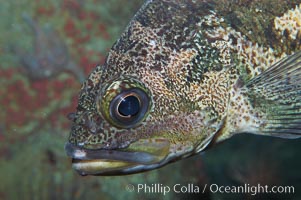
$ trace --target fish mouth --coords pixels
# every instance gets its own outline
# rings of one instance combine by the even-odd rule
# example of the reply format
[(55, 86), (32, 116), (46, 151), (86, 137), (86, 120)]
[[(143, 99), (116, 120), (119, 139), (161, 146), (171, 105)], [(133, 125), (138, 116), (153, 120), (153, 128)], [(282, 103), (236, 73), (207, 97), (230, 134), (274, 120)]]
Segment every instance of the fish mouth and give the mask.
[(123, 175), (137, 173), (157, 168), (162, 166), (170, 162), (169, 154), (170, 142), (166, 139), (161, 139), (141, 139), (133, 143), (126, 148), (122, 149), (107, 150), (105, 149), (86, 149), (75, 145), (70, 143), (66, 143), (65, 150), (68, 156), (72, 158), (72, 167), (81, 175)]

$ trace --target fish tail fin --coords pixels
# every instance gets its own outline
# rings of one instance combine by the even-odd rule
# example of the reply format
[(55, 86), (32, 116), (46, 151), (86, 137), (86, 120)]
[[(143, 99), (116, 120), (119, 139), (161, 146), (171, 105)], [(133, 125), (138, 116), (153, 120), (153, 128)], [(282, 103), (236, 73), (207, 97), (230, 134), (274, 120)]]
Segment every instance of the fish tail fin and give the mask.
[(301, 51), (296, 53), (281, 60), (272, 66), (263, 73), (247, 82), (243, 87), (246, 95), (252, 107), (258, 116), (255, 116), (261, 119), (255, 133), (258, 134), (292, 139), (301, 137)]

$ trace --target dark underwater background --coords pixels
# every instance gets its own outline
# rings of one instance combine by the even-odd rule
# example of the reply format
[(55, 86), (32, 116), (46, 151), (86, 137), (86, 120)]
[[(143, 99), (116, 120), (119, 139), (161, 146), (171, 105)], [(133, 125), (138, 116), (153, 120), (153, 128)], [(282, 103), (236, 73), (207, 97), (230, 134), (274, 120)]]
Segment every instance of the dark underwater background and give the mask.
[[(25, 200), (68, 199), (110, 200), (115, 199), (204, 199), (208, 200), (233, 199), (301, 199), (301, 140), (289, 140), (244, 134), (238, 135), (208, 150), (200, 155), (189, 158), (149, 172), (133, 175), (108, 177), (80, 176), (71, 167), (71, 161), (65, 154), (64, 145), (67, 140), (71, 123), (67, 120), (67, 114), (75, 111), (77, 103), (77, 96), (81, 86), (81, 82), (97, 64), (102, 64), (108, 51), (114, 42), (119, 36), (133, 15), (142, 4), (144, 0), (133, 0), (129, 1), (119, 0), (0, 0), (0, 200), (21, 199)], [(209, 191), (210, 185), (229, 186), (242, 186), (246, 184), (250, 186), (264, 185), (273, 186), (293, 186), (295, 192), (278, 194), (227, 193)], [(165, 194), (153, 190), (155, 186), (172, 188), (177, 184), (184, 188), (182, 192), (178, 193), (171, 191)], [(191, 192), (187, 191), (189, 186), (199, 187), (200, 191)], [(140, 184), (150, 187), (146, 190), (137, 191)]]

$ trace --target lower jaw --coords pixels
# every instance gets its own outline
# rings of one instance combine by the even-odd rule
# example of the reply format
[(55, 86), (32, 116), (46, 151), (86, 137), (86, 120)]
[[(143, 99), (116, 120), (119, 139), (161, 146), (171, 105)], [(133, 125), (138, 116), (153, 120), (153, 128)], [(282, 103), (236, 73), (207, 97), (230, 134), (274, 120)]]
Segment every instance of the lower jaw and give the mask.
[(65, 146), (66, 154), (72, 158), (72, 166), (79, 174), (84, 175), (123, 175), (142, 172), (145, 171), (160, 167), (165, 160), (169, 153), (169, 141), (165, 139), (150, 139), (144, 140), (142, 139), (130, 145), (128, 148), (120, 150), (94, 150), (84, 149), (72, 144), (68, 143)]
[(85, 176), (85, 175), (112, 176), (125, 175), (138, 173), (155, 169), (159, 168), (167, 164), (167, 163), (171, 160), (167, 159), (161, 162), (149, 164), (141, 164), (122, 161), (108, 160), (81, 160), (73, 159), (72, 161), (72, 165), (73, 167), (80, 175)]
[(122, 161), (95, 159), (97, 160), (81, 160), (73, 159), (72, 162), (72, 166), (79, 174), (84, 175), (112, 175), (116, 174), (117, 175), (122, 174), (123, 169), (128, 169), (133, 167), (137, 165), (138, 164), (134, 163)]

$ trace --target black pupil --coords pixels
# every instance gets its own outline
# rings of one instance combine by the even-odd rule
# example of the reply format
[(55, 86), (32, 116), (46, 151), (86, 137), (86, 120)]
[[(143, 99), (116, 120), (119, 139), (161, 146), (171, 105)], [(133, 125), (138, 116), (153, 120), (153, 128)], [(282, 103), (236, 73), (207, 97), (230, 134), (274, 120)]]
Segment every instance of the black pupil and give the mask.
[(140, 104), (138, 98), (134, 96), (129, 96), (125, 98), (120, 102), (118, 109), (119, 114), (123, 116), (134, 116), (139, 113), (140, 108)]

